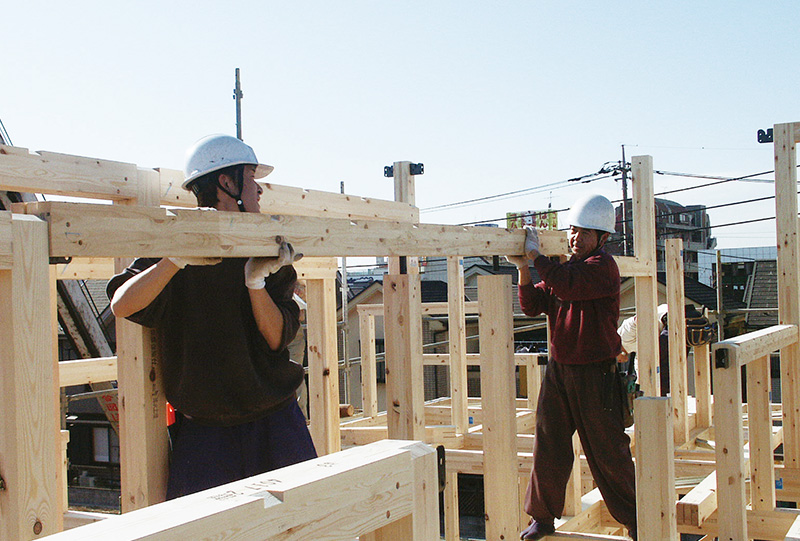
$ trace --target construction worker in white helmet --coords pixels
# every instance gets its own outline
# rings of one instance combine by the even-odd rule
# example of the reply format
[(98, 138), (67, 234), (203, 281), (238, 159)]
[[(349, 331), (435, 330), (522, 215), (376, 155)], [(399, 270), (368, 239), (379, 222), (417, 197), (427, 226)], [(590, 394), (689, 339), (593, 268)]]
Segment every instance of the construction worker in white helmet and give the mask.
[[(300, 328), (298, 304), (292, 298), (298, 276), (292, 265), (300, 256), (287, 241), (281, 241), (278, 257), (229, 258), (179, 257), (135, 260), (127, 269), (110, 280), (107, 290), (114, 314), (156, 330), (162, 354), (162, 371), (166, 399), (176, 411), (176, 422), (170, 427), (171, 455), (166, 499), (172, 499), (316, 457), (316, 451), (294, 394), (304, 377), (302, 366), (290, 360), (287, 347)], [(262, 188), (254, 181), (270, 173), (273, 167), (259, 162), (252, 148), (236, 138), (225, 135), (211, 135), (200, 140), (188, 150), (182, 187), (195, 193), (199, 206), (208, 210), (258, 213)]]
[[(538, 232), (527, 226), (523, 256), (506, 256), (518, 268), (520, 305), (527, 316), (548, 315), (552, 328), (548, 362), (538, 401), (533, 464), (525, 501), (525, 511), (532, 516), (530, 525), (519, 535), (524, 540), (540, 539), (555, 531), (554, 521), (563, 514), (567, 484), (573, 465), (572, 435), (577, 430), (591, 471), (611, 515), (628, 529), (629, 535), (636, 541), (635, 471), (630, 450), (630, 439), (624, 432), (622, 395), (619, 391), (616, 357), (621, 351), (620, 338), (616, 331), (620, 300), (620, 274), (614, 259), (602, 249), (615, 227), (615, 214), (612, 202), (600, 195), (589, 195), (576, 202), (569, 211), (569, 260), (563, 263), (554, 261), (540, 253)], [(529, 265), (532, 261), (542, 281), (536, 284), (532, 283)]]

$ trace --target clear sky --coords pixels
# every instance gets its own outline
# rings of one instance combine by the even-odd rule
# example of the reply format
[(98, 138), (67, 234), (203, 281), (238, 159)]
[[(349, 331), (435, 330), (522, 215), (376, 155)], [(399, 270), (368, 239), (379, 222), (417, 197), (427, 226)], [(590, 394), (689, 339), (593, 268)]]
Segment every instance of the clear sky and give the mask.
[[(800, 121), (800, 49), (797, 30), (800, 2), (792, 1), (593, 2), (509, 1), (370, 1), (76, 2), (9, 2), (1, 11), (0, 116), (15, 146), (136, 163), (142, 167), (182, 168), (185, 149), (204, 134), (235, 133), (234, 71), (240, 67), (243, 90), (243, 135), (262, 161), (276, 166), (271, 182), (336, 192), (344, 180), (346, 193), (385, 199), (393, 198), (392, 180), (383, 177), (383, 167), (402, 160), (425, 163), (425, 175), (417, 177), (417, 206), (424, 208), (549, 184), (596, 171), (606, 162), (620, 160), (623, 143), (627, 156), (651, 154), (656, 170), (737, 177), (773, 169), (772, 145), (758, 144), (755, 133), (776, 123)], [(620, 199), (620, 184), (608, 180), (450, 210), (422, 212), (422, 222), (458, 223), (499, 218), (511, 211), (566, 207), (587, 189)], [(771, 184), (736, 182), (664, 196), (681, 204), (716, 205), (775, 194)], [(753, 225), (713, 230), (721, 248), (774, 244), (774, 220)], [(710, 210), (714, 224), (774, 216), (774, 201)], [(701, 180), (656, 176), (655, 193), (700, 184)]]

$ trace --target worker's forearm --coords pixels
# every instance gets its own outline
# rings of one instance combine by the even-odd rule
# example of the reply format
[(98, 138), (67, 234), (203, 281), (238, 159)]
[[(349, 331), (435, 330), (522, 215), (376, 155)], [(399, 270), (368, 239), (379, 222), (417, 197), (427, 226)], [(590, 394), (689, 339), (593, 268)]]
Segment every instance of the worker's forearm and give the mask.
[(254, 317), (256, 321), (257, 327), (271, 349), (276, 350), (280, 347), (282, 339), (284, 322), (283, 319), (283, 314), (265, 289), (248, 289), (249, 293)]
[(116, 317), (127, 317), (147, 307), (160, 293), (178, 271), (178, 267), (167, 259), (163, 259), (156, 264), (126, 281), (115, 293), (111, 302), (111, 309)]
[(518, 285), (523, 286), (532, 283), (532, 279), (529, 267), (526, 260), (524, 265), (517, 267), (519, 275)]

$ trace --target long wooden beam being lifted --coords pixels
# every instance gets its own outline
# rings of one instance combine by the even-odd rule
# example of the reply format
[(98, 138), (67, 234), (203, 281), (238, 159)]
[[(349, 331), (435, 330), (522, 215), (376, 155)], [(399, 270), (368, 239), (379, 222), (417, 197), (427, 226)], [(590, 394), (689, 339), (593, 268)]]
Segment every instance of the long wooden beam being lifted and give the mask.
[[(37, 215), (48, 222), (50, 230), (50, 255), (68, 257), (136, 257), (191, 256), (212, 257), (276, 256), (278, 249), (277, 238), (284, 238), (291, 242), (297, 251), (309, 256), (374, 256), (465, 255), (486, 256), (521, 253), (525, 231), (479, 227), (303, 217), (244, 213), (54, 202), (15, 204), (13, 211)], [(547, 255), (566, 254), (566, 236), (562, 231), (540, 231), (542, 251)]]

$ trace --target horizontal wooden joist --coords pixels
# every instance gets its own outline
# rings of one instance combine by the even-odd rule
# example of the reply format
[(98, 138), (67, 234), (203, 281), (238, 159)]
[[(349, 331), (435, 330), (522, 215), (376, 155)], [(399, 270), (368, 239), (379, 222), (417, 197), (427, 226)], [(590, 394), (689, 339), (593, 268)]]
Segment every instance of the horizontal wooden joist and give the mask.
[[(15, 204), (13, 211), (38, 215), (49, 224), (51, 256), (73, 257), (152, 257), (175, 256), (220, 257), (277, 256), (278, 250), (277, 239), (284, 238), (293, 244), (296, 251), (309, 256), (382, 256), (521, 255), (525, 231), (482, 227), (336, 219), (244, 213), (54, 202)], [(541, 249), (547, 255), (558, 255), (566, 252), (566, 235), (562, 232), (540, 231)]]
[(59, 362), (59, 381), (61, 387), (80, 385), (111, 381), (117, 381), (117, 356), (110, 357), (64, 361)]
[(793, 325), (777, 325), (768, 328), (748, 333), (719, 342), (713, 345), (714, 358), (726, 360), (729, 367), (740, 367), (752, 361), (766, 356), (775, 351), (790, 345), (798, 340), (798, 327)]
[[(0, 145), (0, 189), (19, 192), (92, 198), (107, 200), (140, 200), (148, 191), (158, 192), (150, 198), (168, 206), (193, 207), (197, 201), (191, 193), (181, 188), (183, 173), (177, 170), (161, 168), (156, 169), (140, 168), (133, 164), (43, 151), (32, 152), (25, 148)], [(264, 189), (261, 199), (262, 212), (348, 219), (369, 219), (414, 222), (419, 222), (419, 209), (406, 203), (286, 186), (269, 183), (261, 183)]]

